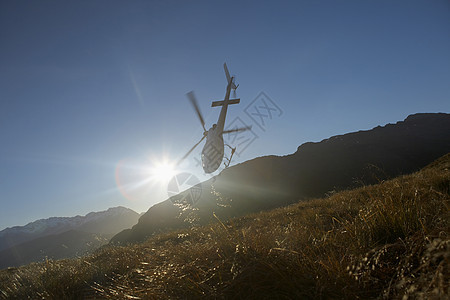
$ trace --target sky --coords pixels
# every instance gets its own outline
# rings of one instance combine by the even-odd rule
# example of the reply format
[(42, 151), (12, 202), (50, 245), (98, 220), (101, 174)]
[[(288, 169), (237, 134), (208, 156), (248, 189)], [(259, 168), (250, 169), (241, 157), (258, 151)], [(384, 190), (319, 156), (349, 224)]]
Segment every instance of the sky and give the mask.
[[(231, 166), (263, 155), (287, 155), (295, 152), (298, 146), (306, 142), (317, 142), (335, 135), (362, 130), (403, 120), (410, 114), (421, 112), (450, 112), (450, 1), (429, 1), (317, 1), (110, 1), (42, 1), (0, 1), (0, 229), (54, 216), (76, 216), (121, 205), (139, 212), (147, 211), (154, 204), (167, 199), (169, 174), (165, 174), (159, 167), (176, 162), (201, 138), (203, 130), (186, 97), (187, 92), (194, 90), (208, 128), (217, 121), (220, 108), (211, 108), (211, 101), (224, 99), (226, 84), (222, 63), (227, 63), (238, 84), (237, 95), (242, 103), (229, 107), (226, 126), (249, 125), (252, 131), (228, 137), (224, 140), (237, 148)], [(210, 178), (197, 163), (201, 149), (200, 145), (175, 171), (191, 173), (202, 181)]]

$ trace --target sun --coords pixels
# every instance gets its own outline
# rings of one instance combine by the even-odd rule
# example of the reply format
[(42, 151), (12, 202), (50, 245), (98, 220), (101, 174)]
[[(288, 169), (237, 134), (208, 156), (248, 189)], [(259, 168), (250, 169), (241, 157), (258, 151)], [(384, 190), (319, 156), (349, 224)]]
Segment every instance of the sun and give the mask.
[(167, 182), (175, 176), (177, 172), (175, 168), (175, 164), (168, 161), (166, 160), (162, 160), (164, 161), (155, 162), (151, 168), (150, 167), (150, 171), (152, 178), (162, 182)]

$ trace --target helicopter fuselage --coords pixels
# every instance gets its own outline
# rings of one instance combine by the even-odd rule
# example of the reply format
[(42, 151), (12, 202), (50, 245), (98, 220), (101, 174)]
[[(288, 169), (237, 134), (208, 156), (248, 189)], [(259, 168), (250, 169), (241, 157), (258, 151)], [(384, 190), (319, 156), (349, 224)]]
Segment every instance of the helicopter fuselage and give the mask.
[(207, 173), (211, 173), (217, 170), (220, 166), (222, 162), (224, 155), (224, 144), (223, 137), (221, 132), (219, 132), (218, 127), (213, 127), (208, 130), (205, 146), (203, 148), (201, 156), (202, 162), (202, 166), (206, 174)]
[(232, 76), (228, 83), (226, 91), (225, 98), (223, 101), (221, 110), (217, 124), (210, 128), (207, 133), (205, 146), (203, 148), (201, 157), (202, 159), (202, 166), (206, 174), (207, 173), (211, 173), (217, 170), (220, 166), (222, 162), (224, 155), (224, 147), (223, 134), (228, 105), (229, 105), (229, 99), (233, 83), (233, 78)]

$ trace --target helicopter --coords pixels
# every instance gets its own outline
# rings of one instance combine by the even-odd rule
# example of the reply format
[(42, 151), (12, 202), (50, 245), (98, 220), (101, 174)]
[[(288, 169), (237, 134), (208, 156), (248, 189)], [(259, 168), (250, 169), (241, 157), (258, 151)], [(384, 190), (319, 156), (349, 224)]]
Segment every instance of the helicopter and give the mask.
[(218, 101), (213, 101), (211, 107), (222, 106), (218, 120), (208, 131), (206, 128), (204, 119), (201, 112), (196, 98), (193, 91), (191, 91), (186, 94), (192, 105), (198, 117), (204, 131), (203, 136), (179, 161), (178, 164), (181, 163), (206, 137), (206, 142), (202, 150), (201, 158), (203, 171), (208, 174), (217, 170), (220, 166), (224, 158), (224, 151), (225, 145), (231, 148), (231, 155), (229, 159), (227, 158), (228, 163), (224, 163), (227, 168), (231, 161), (233, 155), (236, 149), (228, 145), (224, 144), (223, 135), (229, 133), (250, 130), (252, 126), (250, 126), (228, 130), (224, 130), (228, 105), (240, 103), (240, 99), (230, 99), (230, 94), (233, 89), (234, 98), (236, 98), (236, 89), (240, 86), (235, 84), (235, 77), (230, 75), (226, 63), (223, 64), (224, 69), (227, 80), (225, 99)]

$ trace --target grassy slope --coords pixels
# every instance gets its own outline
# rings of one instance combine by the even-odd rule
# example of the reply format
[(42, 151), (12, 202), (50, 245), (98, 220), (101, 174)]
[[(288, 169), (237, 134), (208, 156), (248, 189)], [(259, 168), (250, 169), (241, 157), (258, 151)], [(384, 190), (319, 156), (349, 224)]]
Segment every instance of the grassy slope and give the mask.
[(89, 256), (71, 260), (49, 261), (0, 272), (0, 298), (51, 298), (55, 299), (89, 297), (122, 299), (135, 297), (147, 299), (208, 297), (213, 298), (362, 298), (401, 298), (407, 295), (416, 298), (444, 298), (449, 295), (450, 245), (450, 155), (447, 155), (420, 172), (375, 185), (338, 193), (324, 199), (318, 199), (244, 217), (226, 222), (218, 220), (216, 224), (158, 235), (141, 244), (124, 247), (112, 247), (104, 248)]

